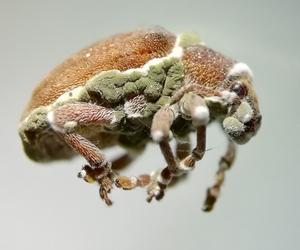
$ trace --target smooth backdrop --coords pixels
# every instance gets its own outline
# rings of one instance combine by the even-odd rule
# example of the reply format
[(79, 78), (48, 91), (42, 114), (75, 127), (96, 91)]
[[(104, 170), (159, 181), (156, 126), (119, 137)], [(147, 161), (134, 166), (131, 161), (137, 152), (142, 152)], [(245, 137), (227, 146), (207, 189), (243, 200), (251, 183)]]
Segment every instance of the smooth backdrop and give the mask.
[[(300, 70), (299, 55), (300, 2), (296, 0), (274, 1), (255, 0), (251, 1), (203, 1), (199, 0), (169, 1), (157, 0), (117, 1), (64, 1), (0, 0), (0, 97), (0, 164), (0, 249), (7, 250), (101, 249), (106, 250), (118, 249), (127, 250), (151, 249), (260, 250), (300, 249), (299, 234), (300, 219), (299, 210), (299, 157), (300, 153), (299, 136), (300, 125), (299, 114)], [(208, 131), (208, 148), (212, 148), (185, 181), (176, 188), (169, 190), (161, 202), (146, 203), (144, 189), (128, 192), (114, 189), (112, 195), (115, 204), (109, 209), (99, 200), (97, 186), (89, 185), (76, 178), (76, 174), (84, 162), (82, 158), (45, 165), (32, 162), (24, 155), (17, 132), (19, 118), (35, 84), (50, 70), (75, 51), (97, 40), (118, 32), (122, 32), (149, 25), (161, 25), (173, 32), (192, 31), (198, 32), (207, 45), (232, 57), (249, 64), (254, 72), (256, 89), (259, 96), (263, 118), (261, 130), (251, 142), (239, 148), (238, 158), (232, 170), (228, 173), (221, 197), (212, 213), (202, 213), (201, 208), (207, 186), (212, 183), (218, 160), (225, 148), (225, 141), (219, 126), (211, 125)], [(125, 173), (136, 174), (165, 166), (164, 161), (156, 145), (150, 145), (145, 153)], [(119, 152), (117, 148), (108, 152), (111, 157)]]

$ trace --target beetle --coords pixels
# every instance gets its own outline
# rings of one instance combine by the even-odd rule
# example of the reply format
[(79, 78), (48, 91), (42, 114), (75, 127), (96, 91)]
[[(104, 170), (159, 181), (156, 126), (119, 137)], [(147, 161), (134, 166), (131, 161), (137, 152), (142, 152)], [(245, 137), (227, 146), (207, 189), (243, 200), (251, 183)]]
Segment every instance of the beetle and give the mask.
[[(19, 131), (25, 153), (34, 161), (45, 162), (61, 159), (68, 159), (79, 153), (87, 162), (77, 176), (87, 181), (98, 183), (100, 196), (109, 205), (113, 204), (108, 195), (114, 185), (127, 190), (137, 187), (147, 187), (147, 200), (160, 199), (164, 196), (165, 190), (172, 181), (193, 169), (196, 162), (203, 158), (206, 148), (206, 126), (215, 121), (221, 124), (228, 140), (227, 152), (221, 157), (214, 185), (207, 189), (207, 196), (204, 203), (203, 211), (211, 211), (219, 195), (226, 171), (230, 169), (235, 157), (236, 144), (244, 144), (255, 135), (261, 124), (261, 116), (255, 91), (252, 84), (252, 73), (249, 67), (207, 47), (194, 33), (184, 33), (175, 35), (161, 27), (150, 27), (112, 36), (79, 51), (50, 72), (35, 89), (21, 119)], [(151, 173), (130, 177), (117, 175), (115, 169), (129, 165), (144, 149), (151, 140), (157, 143), (166, 162), (166, 166)], [(109, 161), (100, 149), (118, 145), (126, 149), (126, 153), (113, 161)], [(197, 143), (194, 149), (190, 150), (189, 134), (196, 132)], [(171, 150), (170, 139), (176, 140), (176, 153)]]

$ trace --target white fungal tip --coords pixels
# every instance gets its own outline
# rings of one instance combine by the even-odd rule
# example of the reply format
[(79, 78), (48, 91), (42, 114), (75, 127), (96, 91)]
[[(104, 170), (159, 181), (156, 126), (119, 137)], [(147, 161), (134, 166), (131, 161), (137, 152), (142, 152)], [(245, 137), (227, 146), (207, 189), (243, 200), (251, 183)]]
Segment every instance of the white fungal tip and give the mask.
[(112, 118), (110, 123), (113, 124), (115, 124), (118, 120), (116, 116), (114, 115), (112, 115)]
[(186, 165), (185, 165), (184, 161), (181, 161), (178, 166), (179, 169), (183, 171), (190, 171), (194, 168), (192, 167), (190, 167)]
[(163, 137), (164, 136), (162, 131), (158, 130), (154, 130), (151, 134), (152, 134), (152, 137), (155, 142), (159, 142), (162, 141)]
[(233, 103), (234, 99), (237, 97), (236, 93), (225, 90), (226, 91), (222, 91), (221, 94), (222, 98), (228, 103), (230, 104)]
[(47, 119), (50, 124), (53, 124), (55, 119), (54, 116), (54, 115), (53, 111), (51, 111), (47, 113)]
[(199, 106), (195, 108), (194, 113), (194, 117), (193, 117), (196, 123), (197, 122), (198, 124), (205, 125), (209, 122), (209, 111), (207, 107), (203, 106)]
[(247, 64), (240, 62), (235, 64), (234, 64), (230, 71), (228, 75), (230, 76), (234, 76), (247, 75), (251, 77), (252, 79), (253, 75), (253, 74), (251, 70)]
[(252, 117), (250, 114), (245, 114), (243, 118), (242, 117), (242, 122), (245, 123), (250, 121)]
[(80, 178), (84, 178), (86, 175), (87, 174), (85, 170), (81, 170), (78, 174), (79, 179)]

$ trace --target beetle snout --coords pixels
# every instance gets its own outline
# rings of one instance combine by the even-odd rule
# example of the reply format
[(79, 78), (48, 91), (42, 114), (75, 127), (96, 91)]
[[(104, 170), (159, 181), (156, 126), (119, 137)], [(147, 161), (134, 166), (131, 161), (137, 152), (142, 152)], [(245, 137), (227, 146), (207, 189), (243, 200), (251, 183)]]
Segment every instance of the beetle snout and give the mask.
[(229, 136), (232, 140), (239, 144), (244, 144), (250, 140), (257, 132), (259, 128), (261, 125), (261, 121), (262, 117), (261, 117), (260, 113), (256, 113), (253, 109), (249, 104), (248, 102), (244, 101), (243, 101), (232, 116), (230, 116), (224, 119), (223, 123), (223, 127), (225, 131)]

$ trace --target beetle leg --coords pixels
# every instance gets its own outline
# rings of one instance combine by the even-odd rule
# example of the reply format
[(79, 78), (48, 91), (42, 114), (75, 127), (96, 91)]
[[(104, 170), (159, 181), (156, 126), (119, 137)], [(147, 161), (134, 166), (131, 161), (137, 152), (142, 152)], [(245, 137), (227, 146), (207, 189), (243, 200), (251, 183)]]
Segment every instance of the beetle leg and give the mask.
[(100, 185), (99, 193), (101, 198), (105, 201), (107, 205), (111, 205), (112, 203), (110, 199), (108, 198), (108, 194), (112, 188), (113, 180), (113, 174), (111, 170), (111, 163), (105, 159), (105, 156), (101, 153), (100, 149), (93, 144), (89, 141), (80, 135), (75, 133), (66, 133), (62, 135), (69, 146), (73, 148), (77, 152), (83, 156), (88, 161), (90, 165), (85, 165), (81, 171), (79, 172), (78, 177), (82, 178), (88, 182), (92, 182), (97, 181)]
[[(125, 190), (130, 190), (135, 188), (136, 187), (143, 187), (149, 184), (150, 180), (150, 176), (146, 174), (142, 174), (144, 175), (134, 176), (129, 177), (127, 176), (117, 176), (115, 179), (115, 185), (119, 188), (121, 188)], [(140, 150), (136, 151), (135, 149), (134, 151), (130, 150), (128, 153), (113, 161), (112, 162), (112, 169), (119, 169), (123, 168), (128, 165), (135, 159), (140, 155)]]
[(116, 120), (113, 110), (89, 103), (74, 103), (72, 104), (67, 104), (59, 107), (48, 113), (47, 118), (51, 126), (57, 133), (61, 135), (68, 145), (85, 158), (89, 164), (84, 166), (81, 172), (79, 172), (78, 176), (89, 182), (97, 181), (100, 185), (100, 189), (99, 191), (101, 198), (105, 201), (107, 205), (111, 205), (112, 203), (108, 196), (113, 184), (113, 174), (111, 168), (111, 163), (107, 160), (98, 147), (75, 131), (75, 127), (78, 125), (96, 124), (109, 126), (113, 124)]
[(178, 160), (182, 160), (183, 159), (190, 154), (191, 150), (190, 138), (187, 136), (184, 138), (176, 139), (176, 157)]
[(152, 174), (151, 178), (151, 182), (148, 188), (148, 194), (147, 201), (150, 202), (154, 197), (158, 200), (164, 196), (164, 190), (171, 181), (177, 169), (177, 163), (174, 155), (170, 146), (169, 141), (170, 128), (178, 113), (177, 106), (173, 105), (171, 106), (164, 106), (154, 115), (152, 123), (151, 132), (152, 137), (154, 141), (158, 142), (162, 153), (168, 165), (159, 173)]
[(213, 209), (214, 205), (220, 194), (220, 190), (225, 178), (225, 172), (229, 170), (231, 167), (234, 161), (236, 153), (236, 145), (230, 140), (229, 140), (226, 152), (221, 158), (219, 162), (219, 167), (216, 173), (215, 180), (215, 182), (213, 186), (207, 189), (206, 199), (205, 200), (203, 208), (203, 211), (209, 212)]
[(179, 103), (180, 111), (183, 117), (187, 119), (191, 119), (194, 125), (197, 129), (197, 144), (193, 151), (180, 162), (179, 167), (182, 171), (187, 171), (193, 168), (195, 164), (195, 162), (201, 160), (204, 156), (206, 144), (206, 126), (209, 121), (209, 111), (203, 98), (196, 94), (192, 93), (186, 93), (182, 98)]
[[(142, 174), (144, 175), (134, 176), (117, 176), (115, 180), (115, 185), (120, 188), (122, 188), (125, 190), (129, 190), (133, 189), (137, 187), (143, 187), (148, 186), (151, 180), (151, 176), (147, 174)], [(180, 160), (181, 160), (190, 154), (191, 149), (190, 146), (190, 141), (188, 135), (187, 137), (178, 139), (176, 139), (176, 158)], [(112, 164), (112, 169), (116, 169), (122, 168), (124, 167), (123, 162), (124, 160), (128, 165), (127, 161), (132, 162), (133, 158), (129, 154), (125, 154), (125, 155), (119, 158), (116, 163), (113, 160)], [(153, 179), (153, 175), (155, 175), (155, 171), (152, 175), (152, 179)]]

